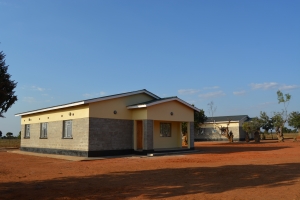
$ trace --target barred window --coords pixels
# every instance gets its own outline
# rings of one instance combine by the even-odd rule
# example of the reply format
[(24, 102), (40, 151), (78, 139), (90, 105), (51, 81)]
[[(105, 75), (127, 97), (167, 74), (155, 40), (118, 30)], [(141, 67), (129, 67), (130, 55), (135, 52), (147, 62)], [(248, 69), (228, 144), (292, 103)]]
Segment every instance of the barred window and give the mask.
[(65, 120), (63, 126), (64, 126), (63, 129), (63, 138), (72, 138), (72, 120)]
[(30, 138), (30, 124), (25, 124), (25, 133), (24, 138)]
[(41, 123), (40, 134), (40, 138), (47, 138), (47, 131), (48, 123)]
[(160, 137), (171, 137), (171, 123), (160, 123)]

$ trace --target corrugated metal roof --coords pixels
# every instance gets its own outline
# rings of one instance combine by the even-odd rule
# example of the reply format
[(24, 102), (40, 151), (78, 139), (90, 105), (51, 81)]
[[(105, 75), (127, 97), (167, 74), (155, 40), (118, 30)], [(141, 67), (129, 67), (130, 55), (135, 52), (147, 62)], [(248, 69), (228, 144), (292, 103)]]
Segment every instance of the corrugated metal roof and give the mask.
[(249, 116), (247, 115), (235, 115), (231, 116), (224, 116), (208, 117), (209, 118), (205, 121), (208, 122), (214, 122), (227, 121), (231, 120), (232, 121), (239, 121), (245, 118), (247, 118), (248, 120)]

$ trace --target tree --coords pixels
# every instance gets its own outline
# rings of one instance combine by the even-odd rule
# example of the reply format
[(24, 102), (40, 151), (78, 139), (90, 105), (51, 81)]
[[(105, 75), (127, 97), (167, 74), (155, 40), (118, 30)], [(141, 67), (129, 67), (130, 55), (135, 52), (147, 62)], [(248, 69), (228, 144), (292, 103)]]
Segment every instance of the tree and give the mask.
[(13, 94), (16, 92), (14, 90), (17, 84), (17, 83), (10, 79), (12, 77), (11, 76), (7, 71), (8, 67), (9, 66), (5, 64), (5, 56), (6, 56), (1, 50), (0, 55), (0, 117), (3, 117), (3, 113), (7, 112), (7, 111), (17, 100), (17, 96)]
[(288, 119), (288, 123), (290, 127), (291, 126), (295, 128), (299, 131), (300, 127), (300, 113), (295, 111), (291, 113), (290, 114)]
[[(290, 93), (289, 95), (288, 93), (283, 95), (283, 93), (279, 90), (278, 89), (277, 94), (278, 104), (283, 103), (284, 107), (283, 111), (280, 113), (275, 113), (277, 120), (276, 124), (274, 123), (275, 128), (276, 126), (276, 131), (279, 143), (284, 141), (283, 130), (284, 124), (287, 122), (288, 118), (288, 113), (287, 108), (289, 104), (291, 97)], [(279, 116), (279, 115), (281, 115), (281, 120)]]
[(283, 112), (274, 112), (274, 116), (272, 118), (273, 122), (276, 132), (278, 138), (278, 142), (283, 142), (284, 140), (283, 132), (284, 122), (285, 124), (284, 116)]
[(11, 138), (13, 135), (13, 133), (9, 132), (7, 132), (6, 135), (7, 138)]
[(217, 107), (213, 105), (215, 104), (214, 103), (212, 100), (211, 102), (207, 104), (209, 108), (209, 111), (208, 111), (211, 116), (211, 117), (213, 121), (214, 114), (216, 111)]
[(205, 124), (203, 123), (207, 120), (207, 116), (205, 114), (204, 110), (202, 109), (201, 108), (199, 112), (195, 110), (194, 113), (194, 125), (196, 130), (200, 129), (202, 124)]
[(2, 137), (2, 131), (0, 131), (0, 137)]
[(249, 140), (249, 133), (254, 133), (254, 136), (255, 142), (260, 142), (260, 131), (259, 131), (262, 125), (262, 121), (258, 118), (257, 117), (253, 118), (249, 121), (248, 122), (244, 122), (242, 125), (243, 130), (246, 132), (246, 140), (248, 142), (247, 140)]
[[(267, 133), (274, 128), (273, 120), (265, 113), (267, 112), (262, 112), (261, 110), (260, 114), (261, 128), (265, 130), (265, 133)], [(272, 137), (273, 139), (273, 134)]]

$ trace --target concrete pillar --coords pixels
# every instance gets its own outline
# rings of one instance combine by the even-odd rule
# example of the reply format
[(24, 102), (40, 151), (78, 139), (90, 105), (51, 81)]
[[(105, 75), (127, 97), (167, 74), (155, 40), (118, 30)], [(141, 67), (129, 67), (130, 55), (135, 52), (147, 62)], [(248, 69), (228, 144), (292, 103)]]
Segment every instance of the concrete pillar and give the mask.
[(194, 149), (194, 122), (188, 122), (188, 128), (187, 126), (188, 132), (188, 148), (190, 149)]
[(143, 150), (153, 150), (153, 120), (143, 120)]

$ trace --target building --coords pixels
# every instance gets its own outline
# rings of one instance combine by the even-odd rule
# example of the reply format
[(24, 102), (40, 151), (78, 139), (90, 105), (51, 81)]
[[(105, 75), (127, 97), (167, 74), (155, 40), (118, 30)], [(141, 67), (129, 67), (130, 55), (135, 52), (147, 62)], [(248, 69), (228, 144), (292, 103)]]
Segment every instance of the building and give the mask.
[[(207, 121), (203, 124), (199, 130), (195, 131), (195, 141), (214, 141), (227, 140), (227, 138), (221, 135), (221, 132), (218, 127), (227, 127), (228, 122), (229, 123), (228, 127), (230, 132), (231, 130), (234, 136), (234, 141), (244, 141), (245, 139), (245, 132), (242, 128), (242, 124), (246, 121), (250, 120), (250, 118), (246, 115), (236, 115), (234, 116), (226, 116), (212, 117), (208, 117)], [(249, 138), (253, 138), (252, 134)]]
[(16, 116), (21, 116), (21, 150), (25, 151), (56, 154), (90, 157), (138, 153), (145, 153), (157, 152), (167, 150), (178, 150), (183, 149), (182, 145), (181, 122), (188, 122), (188, 144), (187, 149), (194, 149), (194, 110), (199, 111), (199, 109), (176, 97), (162, 98), (146, 90), (140, 90), (131, 92), (91, 99), (25, 112), (16, 114)]

